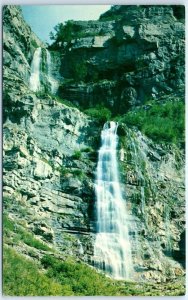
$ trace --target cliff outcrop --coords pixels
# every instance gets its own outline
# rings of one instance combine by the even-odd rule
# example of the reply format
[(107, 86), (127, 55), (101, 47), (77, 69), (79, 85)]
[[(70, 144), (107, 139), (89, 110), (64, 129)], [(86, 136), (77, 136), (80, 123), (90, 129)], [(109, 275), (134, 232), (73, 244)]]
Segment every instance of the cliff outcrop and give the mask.
[[(4, 124), (3, 169), (4, 211), (12, 219), (34, 234), (38, 239), (49, 245), (53, 245), (65, 257), (70, 255), (89, 264), (93, 263), (93, 246), (96, 230), (95, 199), (94, 185), (98, 151), (100, 144), (101, 123), (83, 112), (83, 108), (93, 107), (101, 102), (112, 110), (113, 114), (122, 114), (129, 109), (144, 103), (149, 99), (153, 101), (172, 94), (181, 97), (184, 86), (184, 28), (182, 11), (170, 6), (135, 6), (116, 6), (100, 17), (99, 21), (73, 22), (75, 28), (79, 29), (80, 37), (60, 45), (58, 49), (51, 51), (53, 71), (60, 84), (58, 95), (49, 94), (47, 81), (43, 80), (41, 92), (33, 92), (29, 85), (32, 57), (37, 47), (41, 47), (45, 54), (46, 47), (35, 35), (23, 19), (20, 9), (15, 6), (5, 6), (4, 11), (4, 63), (3, 67), (4, 87)], [(119, 161), (121, 186), (129, 208), (130, 220), (129, 226), (132, 245), (136, 280), (146, 280), (157, 282), (164, 282), (182, 277), (185, 272), (185, 235), (184, 150), (177, 145), (153, 142), (136, 128), (122, 123), (119, 127)], [(77, 65), (80, 57), (85, 59), (78, 64), (85, 64), (86, 76), (78, 83), (72, 76), (72, 67)], [(12, 245), (19, 251), (30, 257), (31, 249), (27, 246), (18, 244)], [(43, 253), (35, 249), (34, 260)], [(46, 64), (46, 57), (43, 53), (42, 64)], [(72, 107), (70, 103), (75, 103), (78, 107)], [(68, 105), (60, 96), (69, 101)], [(14, 243), (10, 238), (8, 245)]]

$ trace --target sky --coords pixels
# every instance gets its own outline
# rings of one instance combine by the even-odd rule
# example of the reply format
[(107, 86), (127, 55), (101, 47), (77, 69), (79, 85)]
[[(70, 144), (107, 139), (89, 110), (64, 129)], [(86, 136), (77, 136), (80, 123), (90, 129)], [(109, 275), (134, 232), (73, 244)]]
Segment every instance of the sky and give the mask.
[(54, 26), (61, 22), (64, 22), (68, 20), (97, 20), (101, 14), (110, 9), (111, 5), (34, 5), (36, 6), (28, 5), (22, 5), (21, 7), (23, 12), (24, 18), (31, 28), (42, 41), (45, 42), (51, 43), (49, 36), (49, 32), (53, 31)]

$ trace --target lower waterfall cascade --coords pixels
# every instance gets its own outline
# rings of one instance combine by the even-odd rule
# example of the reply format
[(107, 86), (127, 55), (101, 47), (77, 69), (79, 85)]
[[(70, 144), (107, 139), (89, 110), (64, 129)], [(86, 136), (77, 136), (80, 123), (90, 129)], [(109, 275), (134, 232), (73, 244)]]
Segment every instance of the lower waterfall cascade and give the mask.
[(97, 173), (95, 185), (96, 198), (97, 224), (97, 232), (94, 247), (94, 266), (102, 270), (111, 276), (116, 279), (131, 279), (134, 275), (131, 248), (128, 225), (128, 214), (126, 206), (126, 202), (122, 195), (119, 179), (117, 157), (117, 149), (118, 141), (117, 130), (118, 124), (112, 121), (104, 124), (104, 125), (101, 135), (101, 140), (102, 144), (99, 150), (97, 169)]

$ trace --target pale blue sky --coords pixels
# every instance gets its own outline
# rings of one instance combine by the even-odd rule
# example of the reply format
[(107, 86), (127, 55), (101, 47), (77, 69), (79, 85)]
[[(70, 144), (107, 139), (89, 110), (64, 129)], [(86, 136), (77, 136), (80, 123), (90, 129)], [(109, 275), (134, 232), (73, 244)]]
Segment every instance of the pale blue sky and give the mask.
[(21, 6), (23, 13), (24, 17), (26, 21), (31, 27), (32, 29), (42, 41), (50, 42), (49, 34), (53, 29), (55, 25), (61, 22), (64, 22), (68, 20), (97, 20), (101, 14), (110, 9), (111, 5), (23, 5)]

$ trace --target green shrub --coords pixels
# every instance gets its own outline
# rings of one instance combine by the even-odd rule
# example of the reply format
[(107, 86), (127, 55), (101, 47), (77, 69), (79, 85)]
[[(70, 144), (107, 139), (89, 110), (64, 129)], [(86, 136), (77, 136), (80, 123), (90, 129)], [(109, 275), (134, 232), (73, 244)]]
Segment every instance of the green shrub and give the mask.
[(83, 152), (88, 153), (93, 152), (93, 149), (91, 147), (87, 147), (80, 150)]
[(72, 158), (77, 160), (81, 159), (82, 155), (81, 151), (79, 150), (75, 150), (74, 155), (73, 153)]
[(63, 42), (68, 42), (68, 43), (72, 40), (74, 32), (73, 27), (74, 26), (71, 20), (70, 20), (66, 22), (65, 21), (65, 25), (62, 23), (57, 24), (54, 28), (55, 33), (51, 32), (50, 34), (50, 38), (55, 41), (54, 42), (52, 45), (54, 46), (53, 48), (55, 49), (55, 45), (58, 49), (58, 43)]
[(48, 94), (44, 91), (36, 91), (35, 93), (37, 98), (44, 98), (48, 97)]
[(71, 173), (75, 176), (79, 178), (77, 179), (83, 179), (84, 177), (84, 172), (83, 171), (79, 169), (74, 169), (76, 170), (71, 170)]
[(62, 166), (61, 168), (57, 169), (61, 174), (62, 177), (64, 177), (68, 174), (71, 174), (79, 178), (80, 179), (84, 178), (84, 174), (82, 170), (78, 169), (74, 169), (68, 168)]
[[(75, 21), (69, 20), (64, 23), (66, 24), (61, 23), (57, 24), (54, 28), (54, 32), (51, 32), (50, 35), (50, 39), (53, 40), (52, 46), (51, 44), (49, 47), (50, 49), (54, 49), (55, 50), (60, 48), (63, 47), (63, 43), (65, 42), (69, 45), (71, 41), (72, 40), (78, 38), (83, 38), (89, 36), (94, 36), (97, 34), (93, 31), (87, 32), (85, 30), (81, 31), (80, 28), (81, 27), (74, 22)], [(98, 34), (101, 35), (101, 33)]]
[(87, 66), (86, 62), (83, 60), (79, 61), (81, 62), (72, 63), (71, 73), (71, 77), (73, 77), (73, 78), (76, 82), (85, 81), (88, 73)]
[(94, 108), (90, 108), (85, 110), (84, 112), (91, 117), (97, 119), (100, 123), (104, 123), (109, 120), (111, 119), (111, 115), (112, 115), (111, 111), (107, 108), (102, 106), (97, 106)]
[(60, 167), (56, 169), (56, 170), (60, 172), (61, 176), (65, 176), (70, 173), (70, 170), (67, 168), (63, 166)]
[(184, 143), (185, 116), (185, 110), (184, 103), (177, 101), (173, 102), (169, 101), (163, 104), (155, 104), (148, 107), (142, 107), (136, 111), (131, 111), (119, 119), (129, 125), (137, 126), (140, 130), (155, 141), (157, 142), (178, 143)]

